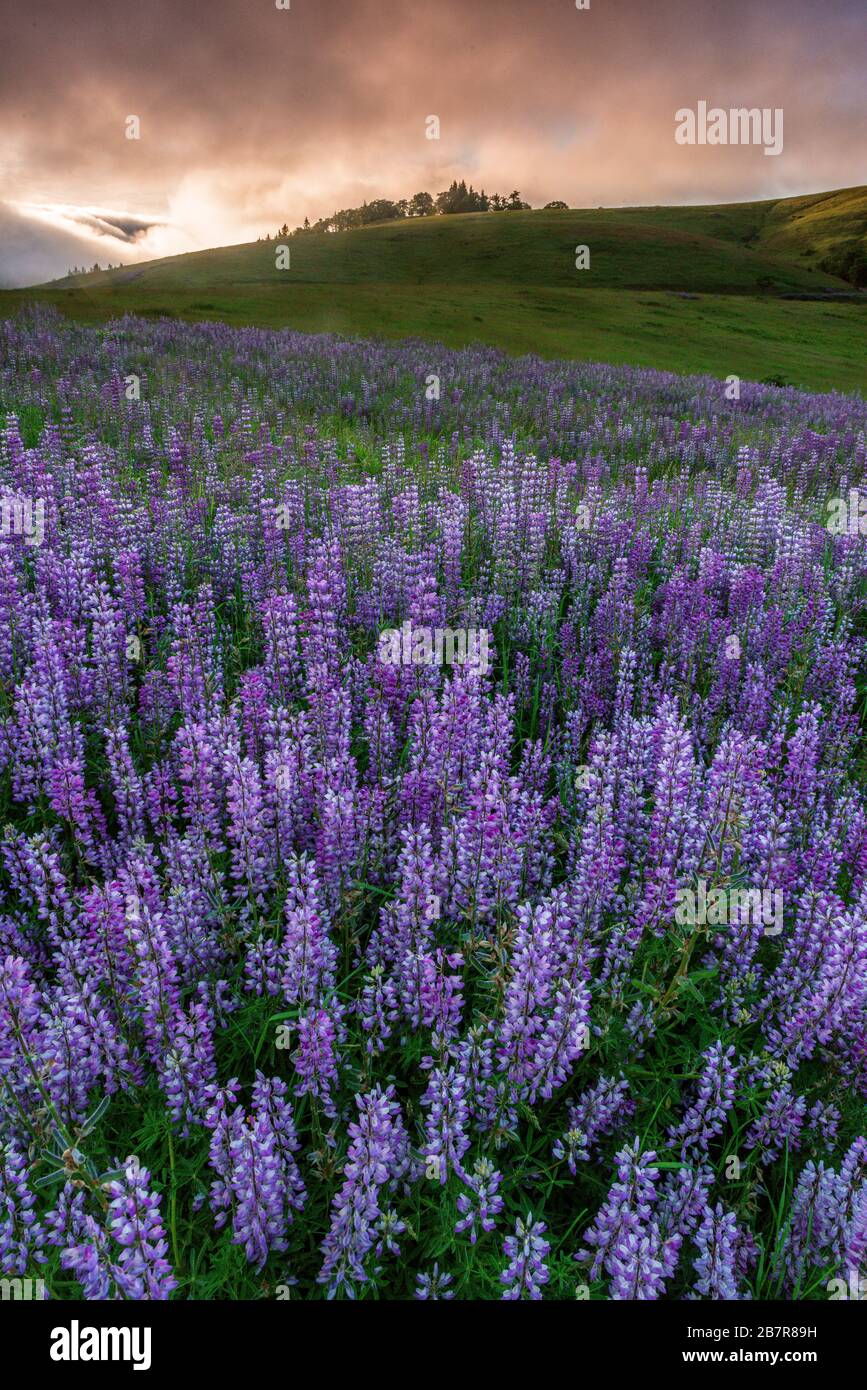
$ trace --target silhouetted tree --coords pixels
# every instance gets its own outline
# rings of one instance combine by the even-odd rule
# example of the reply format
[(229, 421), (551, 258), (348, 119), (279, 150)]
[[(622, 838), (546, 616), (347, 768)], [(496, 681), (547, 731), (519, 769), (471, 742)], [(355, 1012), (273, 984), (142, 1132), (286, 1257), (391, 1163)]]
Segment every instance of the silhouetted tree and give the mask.
[(449, 214), (488, 211), (490, 204), (488, 197), (483, 192), (477, 192), (470, 184), (469, 188), (465, 181), (454, 181), (448, 189), (438, 194), (436, 201), (436, 210), (442, 214)]
[(408, 205), (408, 215), (412, 217), (420, 217), (433, 215), (435, 211), (434, 201), (430, 193), (422, 191), (413, 195)]
[[(277, 236), (341, 232), (385, 221), (411, 217), (426, 217), (436, 214), (473, 213), (477, 212), (527, 209), (531, 206), (522, 200), (519, 191), (515, 190), (507, 197), (498, 193), (488, 195), (484, 189), (478, 191), (464, 180), (454, 182), (434, 198), (426, 191), (417, 192), (411, 199), (393, 200), (382, 198), (363, 203), (360, 207), (337, 210), (328, 217), (322, 218), (311, 224), (308, 217), (291, 234), (285, 224), (278, 232)], [(560, 203), (549, 206), (567, 206)]]

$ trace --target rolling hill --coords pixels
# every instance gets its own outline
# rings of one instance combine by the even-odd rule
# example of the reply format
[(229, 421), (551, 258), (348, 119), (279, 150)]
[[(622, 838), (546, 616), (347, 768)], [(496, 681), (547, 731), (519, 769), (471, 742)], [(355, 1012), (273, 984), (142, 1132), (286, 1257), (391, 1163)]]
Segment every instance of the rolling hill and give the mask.
[[(712, 206), (481, 213), (384, 223), (344, 233), (299, 235), (289, 238), (290, 268), (275, 268), (275, 241), (225, 247), (62, 280), (30, 289), (0, 293), (0, 314), (32, 299), (53, 303), (73, 317), (96, 320), (130, 312), (364, 335), (418, 336), (455, 345), (478, 340), (513, 352), (633, 363), (675, 370), (780, 380), (816, 388), (867, 389), (867, 296), (822, 266), (856, 245), (867, 249), (867, 187), (779, 200)], [(579, 244), (590, 247), (590, 268), (578, 271), (574, 257)]]

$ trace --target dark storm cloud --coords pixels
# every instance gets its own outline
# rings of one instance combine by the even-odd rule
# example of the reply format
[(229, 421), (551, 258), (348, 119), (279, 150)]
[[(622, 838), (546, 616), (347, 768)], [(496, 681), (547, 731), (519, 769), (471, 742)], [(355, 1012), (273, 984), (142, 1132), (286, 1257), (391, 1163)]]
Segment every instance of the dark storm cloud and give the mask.
[[(782, 195), (861, 182), (866, 131), (863, 75), (867, 37), (862, 0), (592, 0), (588, 12), (565, 0), (294, 0), (282, 11), (270, 0), (144, 0), (120, 7), (112, 0), (0, 0), (3, 42), (0, 57), (0, 196), (21, 202), (153, 210), (165, 226), (124, 229), (148, 255), (247, 238), (288, 219), (290, 223), (378, 195), (406, 196), (423, 187), (435, 193), (457, 176), (491, 189), (519, 187), (534, 204), (557, 196), (575, 205), (709, 200)], [(712, 104), (781, 107), (785, 110), (785, 152), (774, 160), (753, 149), (678, 147), (673, 140), (674, 112), (701, 99)], [(441, 140), (426, 141), (423, 122), (430, 113), (441, 118)], [(141, 121), (141, 139), (125, 139), (125, 120), (133, 114)]]

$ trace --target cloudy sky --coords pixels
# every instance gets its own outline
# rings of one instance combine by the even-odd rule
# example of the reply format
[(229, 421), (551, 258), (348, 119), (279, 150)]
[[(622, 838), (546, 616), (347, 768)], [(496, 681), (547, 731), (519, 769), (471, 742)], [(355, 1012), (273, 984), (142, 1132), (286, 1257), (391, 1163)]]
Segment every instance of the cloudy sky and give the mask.
[[(581, 12), (572, 0), (287, 0), (177, 0), (0, 0), (0, 285), (22, 285), (55, 277), (77, 263), (130, 261), (252, 239), (286, 220), (292, 225), (377, 196), (401, 198), (424, 188), (435, 194), (456, 178), (506, 193), (516, 186), (534, 206), (558, 197), (575, 206), (717, 201), (782, 196), (867, 182), (867, 25), (864, 0), (594, 0)], [(755, 147), (682, 146), (674, 142), (675, 111), (703, 100), (716, 107), (783, 108), (785, 148), (776, 158)], [(439, 116), (440, 140), (426, 139), (426, 117)], [(140, 139), (125, 138), (130, 115), (140, 121)]]

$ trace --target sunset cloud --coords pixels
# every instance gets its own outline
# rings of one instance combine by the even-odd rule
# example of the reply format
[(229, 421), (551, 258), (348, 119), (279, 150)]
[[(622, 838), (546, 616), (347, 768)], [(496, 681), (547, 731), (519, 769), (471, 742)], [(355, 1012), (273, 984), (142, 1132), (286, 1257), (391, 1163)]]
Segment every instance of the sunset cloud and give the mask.
[[(255, 238), (286, 220), (291, 225), (376, 196), (405, 197), (422, 188), (435, 193), (456, 177), (506, 192), (516, 186), (533, 205), (559, 197), (574, 206), (713, 201), (781, 196), (860, 183), (867, 130), (863, 77), (867, 45), (861, 0), (736, 0), (721, 7), (716, 0), (592, 0), (590, 11), (577, 11), (571, 0), (295, 0), (283, 11), (267, 0), (142, 0), (121, 10), (104, 0), (74, 6), (60, 0), (0, 1), (4, 39), (0, 67), (0, 197), (6, 205), (0, 261), (0, 281), (23, 283), (37, 261), (61, 275), (69, 263), (59, 248), (81, 241), (81, 260), (101, 243), (103, 260), (131, 260)], [(680, 147), (674, 140), (675, 112), (703, 100), (712, 106), (753, 106), (785, 109), (785, 147), (778, 159), (764, 158), (760, 147)], [(441, 139), (425, 139), (425, 117), (439, 115)], [(140, 120), (141, 139), (126, 139), (125, 123), (132, 114)], [(22, 251), (21, 226), (30, 228), (32, 243)]]

